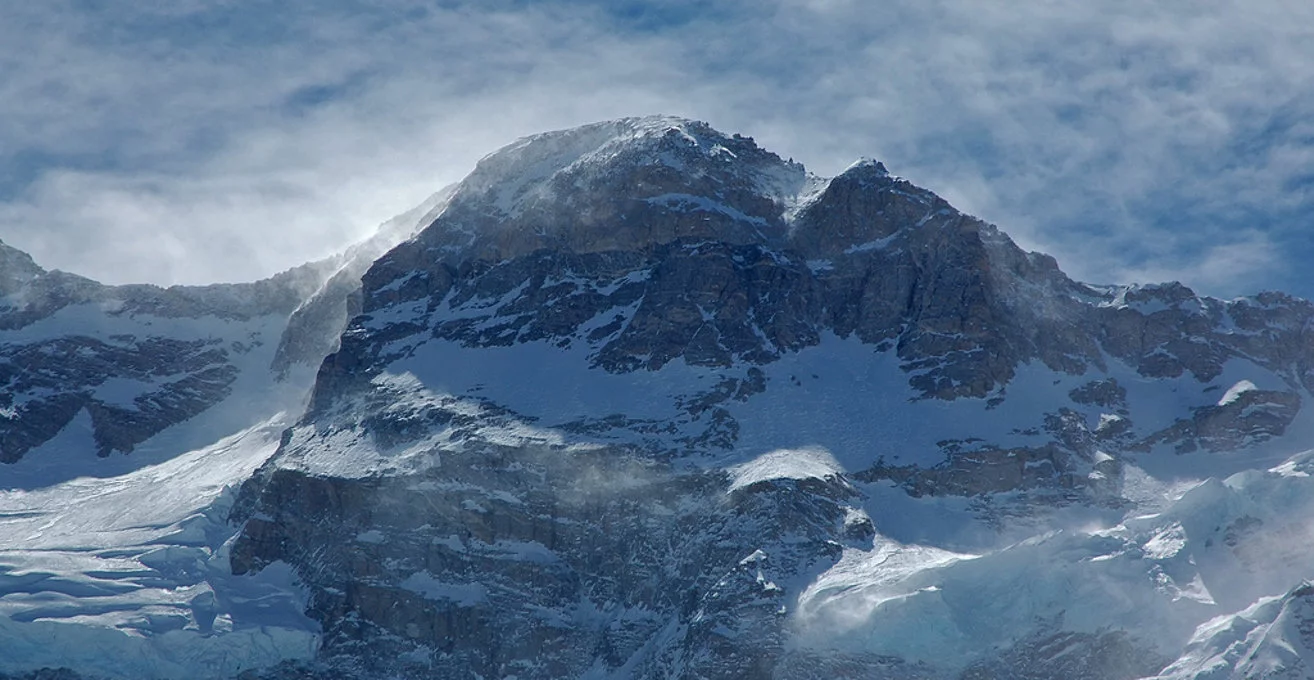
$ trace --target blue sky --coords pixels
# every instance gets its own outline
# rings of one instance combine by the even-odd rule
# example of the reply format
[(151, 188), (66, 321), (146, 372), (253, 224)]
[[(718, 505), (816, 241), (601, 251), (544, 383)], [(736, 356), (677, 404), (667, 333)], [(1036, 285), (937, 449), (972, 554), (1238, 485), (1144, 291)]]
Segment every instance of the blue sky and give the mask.
[(325, 0), (313, 4), (237, 0), (133, 2), (55, 0), (5, 4), (0, 21), (0, 239), (33, 253), (41, 263), (113, 282), (195, 283), (256, 278), (335, 251), (468, 171), (479, 157), (521, 135), (624, 115), (670, 113), (706, 120), (724, 131), (742, 133), (823, 175), (867, 155), (1010, 233), (1024, 247), (1050, 252), (1073, 277), (1096, 282), (1181, 280), (1203, 292), (1226, 297), (1274, 288), (1314, 297), (1314, 231), (1309, 224), (1314, 183), (1314, 4), (1271, 0), (1194, 0), (1002, 3), (971, 0), (743, 0), (674, 2)]

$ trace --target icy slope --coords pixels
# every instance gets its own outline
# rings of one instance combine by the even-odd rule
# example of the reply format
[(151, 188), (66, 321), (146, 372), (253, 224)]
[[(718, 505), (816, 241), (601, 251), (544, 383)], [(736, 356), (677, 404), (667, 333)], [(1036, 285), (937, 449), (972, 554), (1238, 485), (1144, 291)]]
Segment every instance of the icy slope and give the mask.
[(289, 573), (275, 569), (262, 579), (233, 580), (223, 545), (237, 530), (226, 522), (237, 486), (277, 448), (283, 413), (301, 410), (312, 374), (304, 369), (279, 379), (269, 368), (289, 313), (320, 275), (311, 267), (256, 284), (164, 289), (146, 286), (111, 287), (34, 267), (0, 302), (0, 400), (5, 402), (0, 435), (0, 565), (0, 672), (22, 672), (44, 667), (67, 667), (96, 678), (230, 677), (241, 670), (314, 654), (317, 628), (301, 614), (302, 605)]
[(96, 678), (226, 678), (248, 668), (270, 665), (289, 658), (309, 658), (317, 647), (317, 627), (303, 616), (304, 601), (288, 569), (270, 568), (257, 577), (232, 577), (225, 548), (236, 528), (226, 522), (237, 486), (276, 449), (283, 422), (275, 419), (206, 447), (111, 478), (79, 478), (38, 489), (0, 491), (0, 640), (0, 672), (17, 672), (44, 667), (65, 667)]
[(339, 256), (254, 283), (196, 287), (106, 286), (65, 273), (45, 271), (24, 254), (0, 243), (0, 462), (0, 563), (0, 674), (63, 666), (96, 678), (217, 678), (312, 655), (318, 644), (318, 626), (304, 616), (304, 595), (289, 570), (276, 568), (256, 577), (233, 578), (226, 545), (239, 528), (227, 522), (237, 487), (276, 450), (282, 430), (304, 407), (315, 368), (347, 323), (347, 298), (359, 294), (359, 273), (379, 255), (424, 226), (444, 199), (441, 193), (413, 211), (384, 224), (374, 237)]
[(1309, 582), (1304, 582), (1284, 595), (1264, 598), (1237, 614), (1219, 617), (1201, 625), (1182, 656), (1152, 680), (1298, 680), (1314, 676), (1314, 609), (1311, 602), (1314, 591)]
[[(1041, 642), (1061, 632), (1067, 637), (1061, 648), (1080, 646), (1070, 636), (1087, 636), (1089, 645), (1116, 632), (1119, 654), (1141, 655), (1148, 664), (1176, 656), (1203, 621), (1273, 598), (1314, 575), (1314, 488), (1306, 474), (1311, 456), (1306, 452), (1271, 470), (1200, 482), (1158, 513), (1130, 515), (1103, 529), (1091, 518), (1008, 545), (966, 555), (880, 538), (888, 511), (880, 495), (872, 494), (863, 510), (872, 517), (879, 537), (871, 550), (850, 550), (800, 594), (796, 620), (803, 643), (842, 652), (896, 655), (950, 668), (971, 663), (998, 668), (1003, 661), (1041, 667), (1048, 659), (1035, 656)], [(1225, 628), (1235, 634), (1240, 623), (1223, 626), (1216, 621), (1199, 629), (1188, 647), (1188, 660), (1224, 653), (1230, 643), (1211, 636)], [(992, 660), (985, 650), (1014, 648), (1028, 645), (1028, 655), (1004, 653)], [(1253, 620), (1259, 610), (1247, 610), (1237, 621)], [(946, 537), (931, 534), (920, 539), (935, 544)], [(1263, 612), (1288, 605), (1274, 604)]]
[(148, 315), (120, 316), (105, 314), (95, 305), (71, 306), (17, 331), (0, 331), (3, 361), (14, 368), (8, 392), (7, 442), (33, 442), (34, 446), (5, 447), (6, 454), (23, 456), (0, 469), (0, 485), (30, 488), (78, 476), (113, 476), (147, 464), (162, 462), (184, 451), (207, 445), (283, 410), (300, 408), (309, 379), (308, 370), (281, 382), (268, 370), (273, 348), (287, 317), (269, 315), (246, 320), (211, 317), (179, 319)]
[[(0, 467), (1, 479), (25, 478), (25, 484), (41, 481), (30, 474), (32, 467), (43, 467), (56, 477), (117, 473), (122, 467), (118, 457), (142, 448), (132, 465), (156, 462), (231, 434), (292, 405), (307, 381), (306, 371), (287, 385), (275, 385), (268, 367), (289, 315), (322, 274), (310, 265), (255, 284), (196, 287), (106, 286), (57, 271), (29, 270), (21, 285), (9, 288), (0, 303), (0, 463), (23, 465)], [(42, 447), (75, 422), (89, 424), (92, 436), (89, 449), (52, 451)]]

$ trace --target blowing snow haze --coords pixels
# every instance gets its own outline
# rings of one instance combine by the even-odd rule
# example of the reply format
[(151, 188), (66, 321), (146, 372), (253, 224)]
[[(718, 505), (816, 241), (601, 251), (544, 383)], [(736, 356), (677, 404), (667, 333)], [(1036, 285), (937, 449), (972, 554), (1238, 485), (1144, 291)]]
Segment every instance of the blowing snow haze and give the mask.
[(1314, 415), (1314, 304), (1277, 291), (1222, 301), (1179, 285), (1090, 285), (1070, 278), (1052, 257), (1021, 248), (1004, 232), (866, 158), (824, 178), (742, 136), (679, 117), (625, 118), (526, 137), (485, 157), (470, 174), (345, 252), (254, 283), (175, 287), (108, 285), (44, 267), (11, 245), (0, 250), (0, 678), (144, 678), (518, 678), (1051, 679), (1314, 678)]

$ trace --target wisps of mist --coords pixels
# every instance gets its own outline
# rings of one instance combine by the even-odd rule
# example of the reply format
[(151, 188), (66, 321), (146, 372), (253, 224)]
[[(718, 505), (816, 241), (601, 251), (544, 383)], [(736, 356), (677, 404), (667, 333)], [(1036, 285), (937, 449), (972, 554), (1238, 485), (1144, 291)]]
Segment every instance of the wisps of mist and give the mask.
[(1313, 10), (1284, 3), (1103, 2), (1075, 7), (990, 8), (968, 0), (887, 3), (880, 12), (847, 0), (733, 3), (711, 10), (680, 2), (654, 8), (586, 2), (460, 4), (438, 8), (407, 0), (362, 5), (342, 0), (305, 13), (253, 1), (179, 3), (125, 11), (60, 1), (13, 9), (0, 31), (0, 61), (9, 75), (1, 86), (0, 237), (34, 253), (42, 263), (112, 282), (196, 283), (253, 279), (339, 249), (468, 171), (480, 156), (520, 135), (623, 115), (665, 112), (702, 118), (831, 175), (865, 154), (1010, 232), (1023, 246), (1052, 252), (1069, 272), (1086, 281), (1180, 279), (1209, 293), (1230, 295), (1270, 286), (1314, 293), (1298, 266), (1314, 249), (1299, 217), (1310, 205), (1307, 83), (1314, 72), (1314, 44), (1306, 34)]

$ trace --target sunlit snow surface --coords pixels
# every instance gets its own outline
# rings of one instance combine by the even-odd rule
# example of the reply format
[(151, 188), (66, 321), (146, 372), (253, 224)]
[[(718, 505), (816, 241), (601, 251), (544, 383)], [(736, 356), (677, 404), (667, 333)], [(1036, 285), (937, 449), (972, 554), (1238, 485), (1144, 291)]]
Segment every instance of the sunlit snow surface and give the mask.
[[(1314, 480), (1300, 476), (1313, 466), (1314, 454), (1306, 452), (1269, 471), (1253, 471), (1199, 483), (1175, 499), (1168, 495), (1160, 512), (1129, 516), (1107, 527), (1070, 525), (974, 554), (957, 553), (924, 544), (902, 543), (878, 534), (871, 551), (846, 549), (840, 561), (800, 592), (795, 620), (799, 646), (896, 655), (946, 668), (960, 667), (992, 649), (1004, 648), (1045, 622), (1055, 630), (1092, 633), (1122, 629), (1141, 643), (1174, 654), (1192, 640), (1189, 654), (1169, 677), (1194, 678), (1181, 669), (1200, 668), (1228, 653), (1234, 657), (1257, 644), (1256, 617), (1272, 623), (1281, 604), (1250, 607), (1314, 576)], [(887, 506), (875, 496), (865, 506), (879, 527)], [(1201, 626), (1202, 622), (1243, 609), (1247, 611)], [(922, 523), (935, 522), (935, 517), (922, 516)]]
[[(132, 453), (97, 457), (90, 414), (84, 409), (53, 438), (28, 452), (18, 463), (0, 467), (0, 673), (62, 666), (96, 678), (228, 678), (245, 669), (312, 655), (317, 646), (318, 627), (304, 616), (304, 596), (286, 565), (278, 564), (254, 577), (232, 577), (225, 544), (239, 529), (226, 523), (238, 486), (277, 449), (281, 432), (302, 409), (313, 369), (293, 369), (284, 381), (276, 381), (269, 368), (285, 319), (275, 315), (236, 321), (207, 316), (188, 318), (105, 314), (99, 305), (73, 305), (21, 329), (0, 332), (0, 346), (69, 337), (205, 339), (222, 342), (237, 373), (232, 395), (195, 417), (173, 425), (136, 446)], [(130, 403), (135, 393), (160, 387), (146, 382), (111, 379), (94, 386), (97, 396)]]
[(36, 490), (0, 490), (0, 670), (13, 672), (43, 667), (69, 667), (88, 674), (114, 678), (229, 677), (239, 670), (312, 655), (317, 645), (317, 627), (303, 615), (304, 601), (286, 565), (277, 565), (251, 577), (232, 577), (225, 546), (236, 530), (225, 522), (238, 485), (274, 452), (285, 423), (281, 417), (168, 461), (110, 478), (79, 478)]
[(728, 469), (732, 476), (731, 491), (751, 485), (758, 482), (779, 479), (804, 479), (813, 478), (822, 479), (842, 473), (838, 463), (828, 451), (818, 448), (808, 449), (782, 449), (769, 452), (746, 463), (734, 466)]

